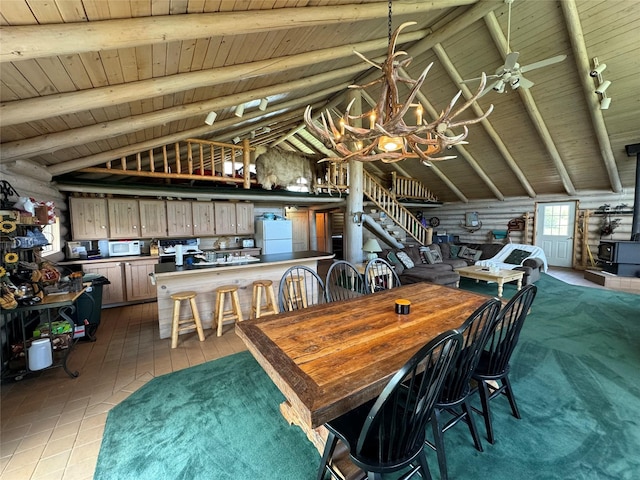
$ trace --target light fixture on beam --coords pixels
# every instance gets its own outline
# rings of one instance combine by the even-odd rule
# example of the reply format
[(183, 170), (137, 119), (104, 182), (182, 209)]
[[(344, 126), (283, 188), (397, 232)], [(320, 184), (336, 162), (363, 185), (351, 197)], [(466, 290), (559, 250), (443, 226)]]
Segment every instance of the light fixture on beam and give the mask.
[(609, 109), (611, 102), (611, 97), (607, 96), (606, 90), (611, 86), (612, 82), (608, 80), (603, 80), (602, 74), (607, 67), (604, 63), (599, 63), (598, 58), (594, 56), (593, 61), (593, 68), (589, 74), (591, 77), (595, 77), (598, 84), (595, 90), (595, 94), (600, 95), (600, 99), (599, 106), (600, 110), (605, 110)]
[(239, 136), (235, 136), (237, 137), (234, 137), (232, 141), (233, 141), (234, 144), (237, 144), (241, 142), (241, 138)]
[[(455, 158), (455, 156), (433, 157), (453, 145), (462, 144), (468, 135), (467, 126), (484, 120), (492, 111), (493, 105), (480, 117), (467, 120), (453, 121), (459, 115), (471, 106), (481, 94), (486, 84), (486, 75), (483, 74), (478, 91), (461, 106), (453, 109), (462, 92), (458, 92), (438, 118), (429, 124), (422, 120), (422, 106), (414, 100), (420, 89), (432, 64), (428, 65), (416, 81), (401, 74), (400, 70), (412, 62), (410, 57), (402, 59), (406, 52), (395, 52), (397, 39), (402, 29), (417, 22), (408, 22), (401, 24), (389, 38), (387, 56), (384, 62), (380, 64), (374, 63), (357, 52), (358, 56), (381, 71), (382, 77), (365, 85), (350, 85), (349, 88), (364, 89), (374, 85), (379, 86), (382, 93), (373, 109), (366, 113), (351, 115), (350, 110), (355, 100), (351, 101), (337, 123), (328, 110), (321, 114), (319, 124), (312, 120), (311, 107), (307, 107), (304, 114), (304, 120), (309, 132), (327, 147), (332, 149), (339, 155), (323, 159), (334, 162), (347, 162), (351, 160), (365, 162), (370, 162), (380, 160), (386, 163), (396, 162), (407, 158), (417, 158), (425, 162)], [(406, 101), (402, 103), (399, 96), (400, 89), (398, 83), (409, 86), (410, 90)], [(415, 125), (408, 125), (404, 119), (409, 110), (415, 111)], [(457, 127), (462, 128), (463, 132), (458, 135), (448, 136), (447, 131)], [(369, 129), (359, 125), (369, 119)], [(391, 9), (389, 9), (389, 31), (391, 32)]]
[(268, 99), (266, 98), (262, 98), (258, 107), (260, 111), (265, 111), (268, 105)]
[(213, 111), (210, 111), (205, 120), (205, 124), (210, 125), (212, 125), (215, 121), (217, 117), (217, 113)]
[(241, 105), (236, 106), (234, 114), (236, 117), (240, 118), (243, 116), (245, 107), (244, 104), (239, 104)]

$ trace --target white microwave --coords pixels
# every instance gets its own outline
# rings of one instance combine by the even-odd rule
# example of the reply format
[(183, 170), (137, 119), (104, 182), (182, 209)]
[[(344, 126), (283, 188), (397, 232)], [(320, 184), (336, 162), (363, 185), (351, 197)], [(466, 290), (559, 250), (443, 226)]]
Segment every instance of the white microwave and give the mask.
[(136, 240), (132, 241), (121, 241), (108, 241), (108, 252), (110, 257), (125, 256), (133, 256), (141, 254), (141, 242)]

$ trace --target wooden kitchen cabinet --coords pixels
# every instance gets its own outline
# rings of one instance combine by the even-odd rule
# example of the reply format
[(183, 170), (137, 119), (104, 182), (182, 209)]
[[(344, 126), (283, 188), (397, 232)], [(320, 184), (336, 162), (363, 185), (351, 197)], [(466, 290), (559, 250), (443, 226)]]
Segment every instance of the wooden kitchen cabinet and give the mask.
[(214, 206), (215, 216), (215, 229), (216, 235), (236, 235), (236, 212), (235, 203), (227, 202), (215, 202)]
[(138, 200), (134, 199), (108, 199), (109, 239), (123, 239), (140, 238), (140, 217)]
[(108, 214), (107, 201), (105, 198), (70, 197), (69, 201), (72, 236), (73, 240), (92, 240), (109, 238)]
[(81, 266), (84, 273), (93, 273), (104, 276), (109, 280), (110, 284), (103, 286), (102, 297), (102, 305), (117, 304), (125, 302), (125, 285), (123, 273), (123, 262), (105, 262), (101, 263), (86, 263)]
[(193, 236), (192, 205), (190, 201), (166, 201), (167, 217), (167, 229), (169, 237), (176, 236)]
[(215, 208), (213, 202), (200, 202), (196, 201), (191, 203), (193, 224), (193, 236), (212, 235), (216, 234), (215, 227)]
[(254, 207), (253, 203), (239, 202), (241, 203), (236, 203), (236, 234), (241, 235), (249, 235), (254, 233)]
[(158, 258), (123, 262), (126, 290), (126, 301), (133, 301), (148, 300), (156, 297), (156, 286), (151, 283), (149, 274), (154, 272), (155, 266), (158, 262)]
[(254, 206), (252, 203), (238, 202), (234, 203), (230, 202), (215, 202), (215, 231), (216, 235), (240, 235), (253, 234), (254, 230), (254, 217), (253, 219)]
[(167, 237), (167, 214), (166, 205), (164, 200), (139, 200), (140, 228), (140, 237), (144, 238)]

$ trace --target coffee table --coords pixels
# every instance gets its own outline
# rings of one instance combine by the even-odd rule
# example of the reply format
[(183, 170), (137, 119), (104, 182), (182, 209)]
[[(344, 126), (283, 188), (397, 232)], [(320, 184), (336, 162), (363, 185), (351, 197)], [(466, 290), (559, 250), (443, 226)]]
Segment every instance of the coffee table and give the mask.
[(502, 297), (504, 283), (517, 280), (517, 290), (522, 289), (522, 280), (525, 272), (520, 270), (499, 269), (498, 271), (491, 272), (488, 267), (485, 267), (477, 265), (457, 268), (454, 270), (459, 273), (461, 277), (475, 279), (476, 281), (483, 280), (489, 282), (496, 282), (498, 286), (498, 297)]

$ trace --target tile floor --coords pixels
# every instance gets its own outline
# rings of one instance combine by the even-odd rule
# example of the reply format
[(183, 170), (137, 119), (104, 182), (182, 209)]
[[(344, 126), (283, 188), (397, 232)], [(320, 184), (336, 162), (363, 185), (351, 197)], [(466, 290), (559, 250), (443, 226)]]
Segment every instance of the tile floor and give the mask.
[[(154, 377), (244, 350), (244, 344), (233, 332), (231, 326), (226, 327), (224, 335), (218, 339), (212, 330), (205, 330), (206, 342), (198, 342), (196, 335), (181, 336), (178, 349), (170, 349), (170, 340), (158, 338), (156, 303), (148, 303), (103, 310), (96, 342), (78, 342), (69, 359), (69, 367), (80, 372), (79, 378), (70, 379), (61, 368), (46, 370), (39, 374), (32, 374), (20, 381), (4, 383), (1, 388), (0, 431), (0, 479), (17, 480), (92, 479), (108, 411), (145, 383)], [(581, 271), (554, 268), (548, 273), (568, 283), (599, 288), (605, 288), (584, 279)]]

